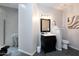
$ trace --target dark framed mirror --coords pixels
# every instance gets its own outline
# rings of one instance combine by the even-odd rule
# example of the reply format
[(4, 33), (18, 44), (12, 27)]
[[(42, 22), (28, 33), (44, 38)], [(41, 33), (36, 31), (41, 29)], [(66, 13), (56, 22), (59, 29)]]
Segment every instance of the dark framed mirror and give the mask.
[(50, 19), (43, 19), (43, 18), (39, 20), (41, 20), (40, 24), (41, 22), (40, 26), (41, 24), (40, 28), (41, 26), (40, 30), (41, 28), (41, 32), (50, 32), (50, 22), (51, 24)]

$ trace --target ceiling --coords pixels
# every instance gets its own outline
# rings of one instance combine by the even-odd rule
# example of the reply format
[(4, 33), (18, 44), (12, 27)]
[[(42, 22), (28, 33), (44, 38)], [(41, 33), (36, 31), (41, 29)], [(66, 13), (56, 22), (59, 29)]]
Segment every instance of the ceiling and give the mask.
[[(79, 6), (79, 3), (39, 3), (38, 5), (42, 6), (43, 7), (51, 8), (52, 9), (53, 8), (59, 10), (64, 10), (66, 8), (74, 6)], [(0, 3), (0, 6), (3, 6), (12, 8), (16, 8), (17, 10), (18, 6), (18, 3)]]
[(43, 7), (51, 8), (52, 9), (53, 8), (59, 10), (63, 10), (67, 8), (75, 6), (79, 6), (79, 4), (77, 3), (39, 3), (41, 4), (37, 4)]
[(12, 8), (16, 8), (17, 9), (18, 8), (18, 4), (16, 3), (0, 3), (0, 6), (3, 6)]

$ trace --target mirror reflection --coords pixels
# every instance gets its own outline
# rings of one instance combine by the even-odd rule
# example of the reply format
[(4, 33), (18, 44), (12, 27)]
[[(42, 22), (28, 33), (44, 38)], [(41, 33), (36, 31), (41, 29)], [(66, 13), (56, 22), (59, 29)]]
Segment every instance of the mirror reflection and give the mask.
[(50, 32), (50, 19), (41, 19), (41, 32)]

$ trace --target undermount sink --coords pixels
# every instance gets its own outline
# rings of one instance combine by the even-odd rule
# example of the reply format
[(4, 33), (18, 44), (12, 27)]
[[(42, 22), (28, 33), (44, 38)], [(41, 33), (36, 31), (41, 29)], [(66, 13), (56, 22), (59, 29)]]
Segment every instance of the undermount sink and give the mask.
[(49, 33), (46, 33), (41, 35), (45, 36), (55, 36), (57, 34)]

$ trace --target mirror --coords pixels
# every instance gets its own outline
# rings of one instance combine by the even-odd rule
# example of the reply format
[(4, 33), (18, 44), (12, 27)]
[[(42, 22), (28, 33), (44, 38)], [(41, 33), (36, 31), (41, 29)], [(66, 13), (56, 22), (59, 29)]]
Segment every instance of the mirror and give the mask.
[(41, 19), (41, 32), (50, 32), (50, 19)]

